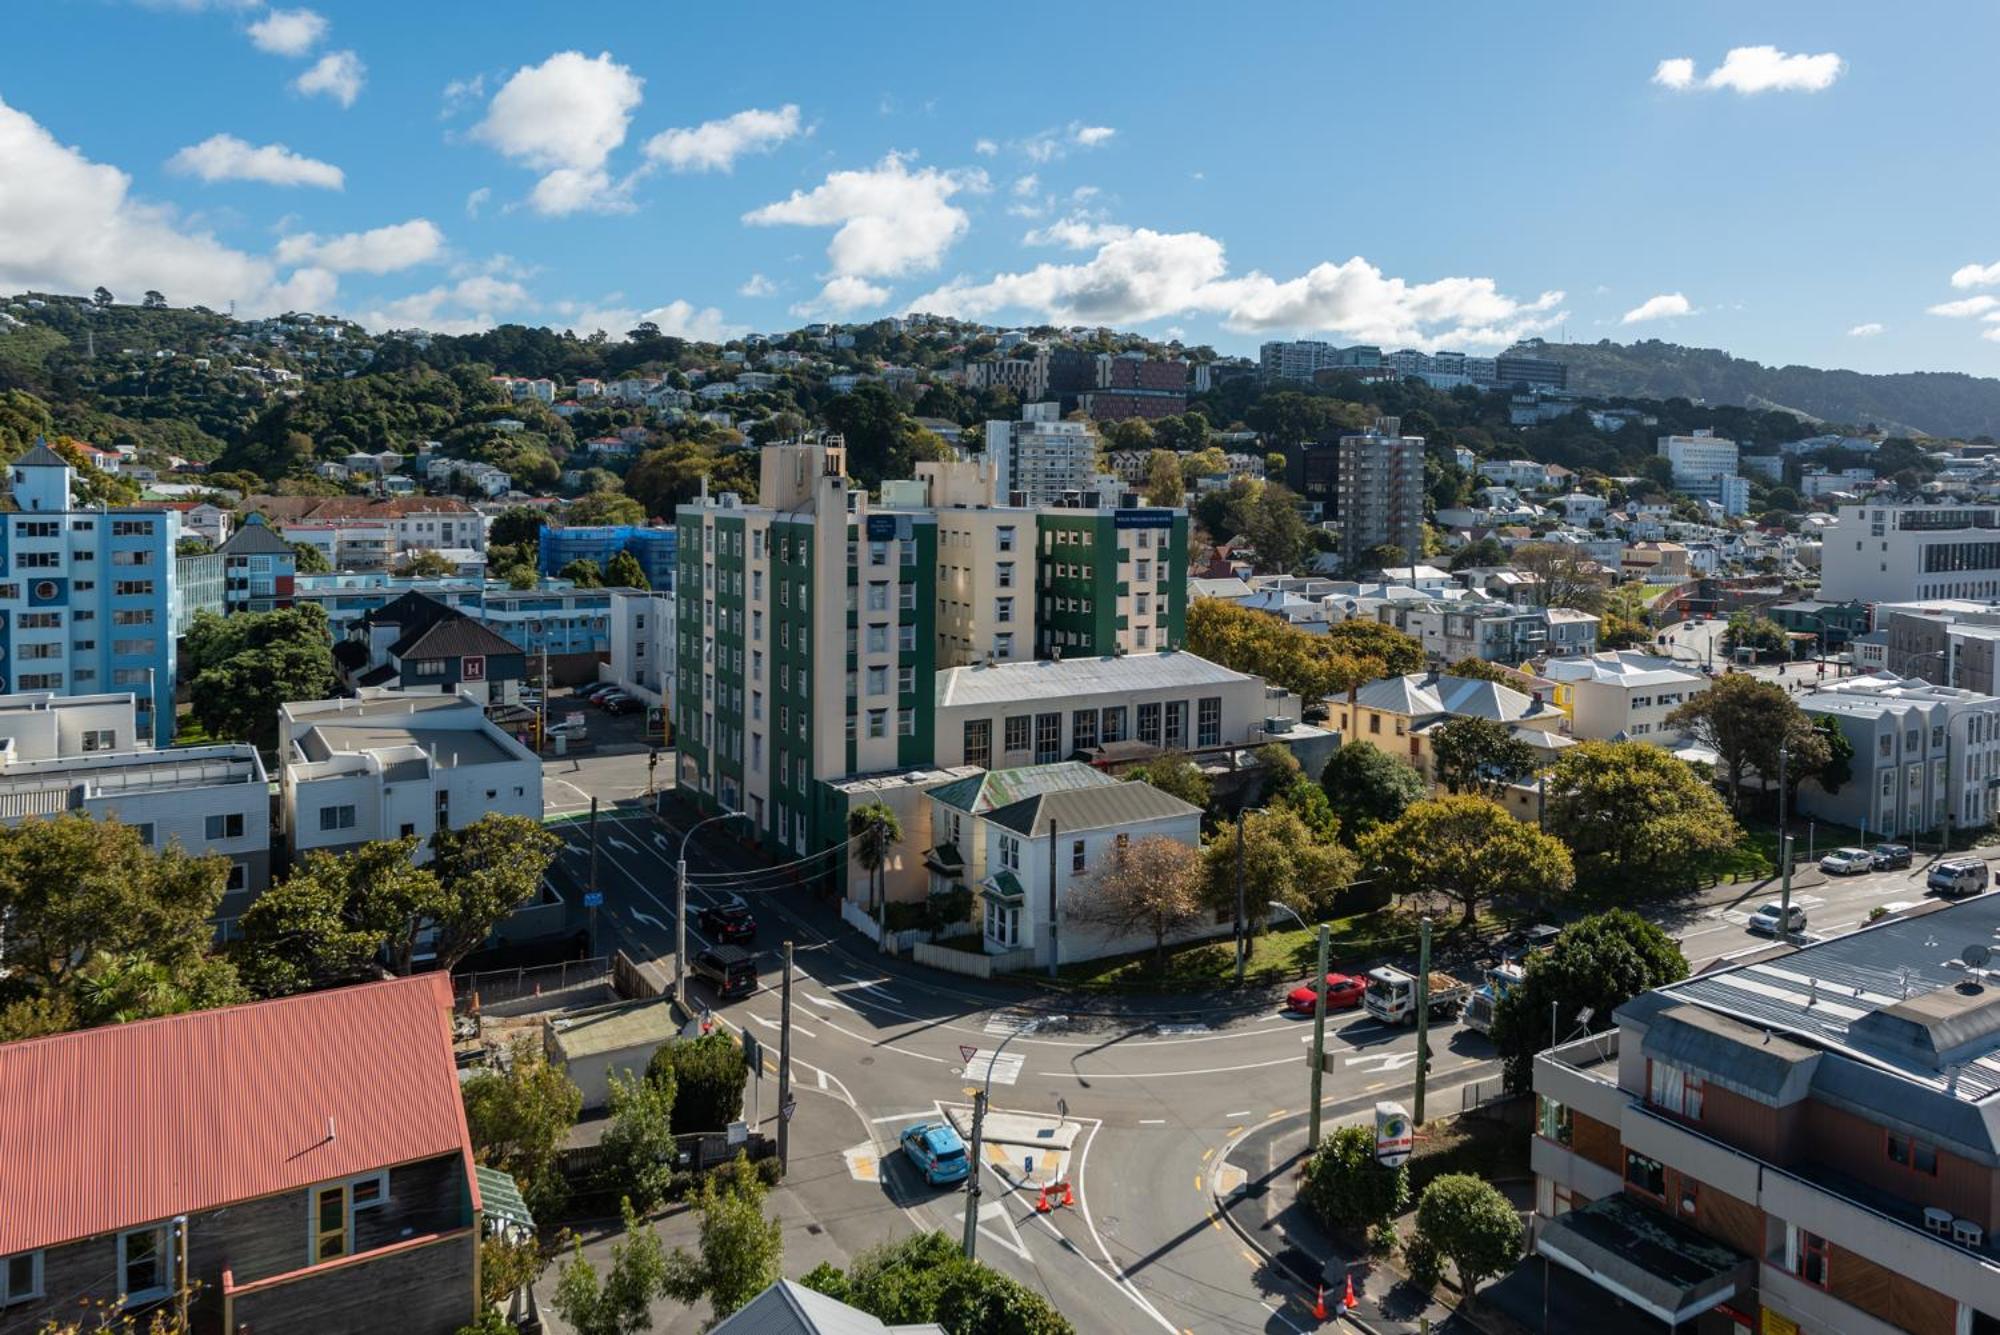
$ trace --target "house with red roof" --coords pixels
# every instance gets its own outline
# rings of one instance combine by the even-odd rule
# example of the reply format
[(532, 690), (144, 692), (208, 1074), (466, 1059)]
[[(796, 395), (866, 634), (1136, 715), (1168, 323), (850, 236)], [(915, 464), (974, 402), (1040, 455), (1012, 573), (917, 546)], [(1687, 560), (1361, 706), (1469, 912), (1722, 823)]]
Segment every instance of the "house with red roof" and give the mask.
[(455, 1071), (450, 981), (439, 973), (0, 1044), (0, 1335), (30, 1335), (48, 1322), (87, 1319), (103, 1303), (134, 1313), (186, 1301), (192, 1331), (302, 1335), (392, 1328), (400, 1335), (450, 1335), (478, 1315), (478, 1247), (485, 1211)]

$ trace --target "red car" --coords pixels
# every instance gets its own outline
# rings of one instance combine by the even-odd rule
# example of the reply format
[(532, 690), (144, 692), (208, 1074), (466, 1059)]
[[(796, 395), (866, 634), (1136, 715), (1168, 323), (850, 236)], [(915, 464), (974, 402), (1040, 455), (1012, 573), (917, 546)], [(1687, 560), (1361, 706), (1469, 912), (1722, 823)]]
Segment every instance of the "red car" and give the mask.
[[(1365, 979), (1340, 973), (1330, 973), (1325, 976), (1326, 1004), (1328, 1011), (1349, 1009), (1359, 1006), (1366, 987)], [(1294, 1012), (1311, 1014), (1315, 1009), (1316, 989), (1309, 983), (1297, 988), (1288, 995), (1287, 1006)]]

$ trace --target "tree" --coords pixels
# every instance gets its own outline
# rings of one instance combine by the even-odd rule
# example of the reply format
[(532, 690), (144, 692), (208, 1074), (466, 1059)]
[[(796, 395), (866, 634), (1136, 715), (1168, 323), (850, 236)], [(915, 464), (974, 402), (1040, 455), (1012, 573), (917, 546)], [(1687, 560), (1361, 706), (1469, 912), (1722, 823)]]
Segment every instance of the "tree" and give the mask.
[(432, 549), (426, 549), (415, 552), (395, 567), (393, 572), (397, 577), (428, 579), (446, 578), (457, 573), (457, 566), (440, 552)]
[(850, 812), (847, 825), (854, 860), (869, 876), (869, 912), (881, 921), (880, 897), (885, 893), (883, 873), (894, 849), (903, 839), (902, 824), (894, 810), (881, 802), (871, 802)]
[(1732, 653), (1747, 649), (1758, 659), (1788, 657), (1791, 642), (1784, 629), (1769, 617), (1752, 613), (1747, 610), (1738, 610), (1730, 615), (1722, 636), (1723, 647)]
[(1417, 1209), (1417, 1233), (1455, 1266), (1462, 1300), (1472, 1303), (1479, 1283), (1511, 1267), (1521, 1254), (1523, 1227), (1517, 1210), (1498, 1189), (1473, 1174), (1453, 1173), (1436, 1177), (1424, 1191)]
[(1305, 1164), (1299, 1194), (1321, 1223), (1332, 1230), (1358, 1236), (1376, 1224), (1393, 1220), (1408, 1207), (1410, 1196), (1408, 1164), (1390, 1168), (1378, 1161), (1373, 1128), (1362, 1126), (1340, 1127), (1322, 1141)]
[(650, 1224), (638, 1216), (629, 1200), (621, 1201), (623, 1228), (620, 1238), (612, 1244), (609, 1273), (601, 1279), (577, 1243), (571, 1260), (562, 1266), (551, 1302), (552, 1307), (576, 1335), (632, 1335), (652, 1329), (651, 1304), (667, 1295), (668, 1258), (662, 1241)]
[(164, 309), (167, 304), (165, 297), (161, 292), (149, 289), (143, 293), (142, 306), (146, 309)]
[(779, 1278), (783, 1247), (781, 1225), (761, 1213), (766, 1192), (745, 1154), (738, 1153), (733, 1172), (711, 1174), (704, 1182), (695, 1208), (700, 1217), (698, 1256), (678, 1249), (669, 1257), (662, 1290), (666, 1295), (688, 1304), (706, 1297), (712, 1310), (711, 1325), (729, 1316)]
[(295, 555), (295, 572), (301, 575), (333, 573), (333, 567), (321, 549), (309, 543), (299, 542), (290, 544)]
[(1516, 570), (1534, 577), (1537, 603), (1543, 607), (1561, 607), (1596, 613), (1603, 605), (1606, 578), (1600, 567), (1573, 544), (1547, 543), (1523, 543), (1513, 549), (1510, 560)]
[(636, 525), (645, 523), (646, 512), (639, 502), (631, 497), (615, 491), (595, 491), (581, 497), (570, 503), (565, 512), (565, 520), (572, 525)]
[(650, 582), (643, 568), (635, 556), (628, 551), (622, 550), (613, 555), (605, 571), (605, 585), (615, 588), (650, 589)]
[(1298, 814), (1283, 806), (1243, 812), (1237, 822), (1223, 822), (1204, 848), (1203, 904), (1213, 911), (1230, 912), (1236, 904), (1236, 833), (1239, 822), (1243, 831), (1243, 877), (1254, 930), (1265, 918), (1263, 904), (1276, 900), (1308, 920), (1330, 909), (1338, 892), (1358, 878), (1361, 865), (1352, 851), (1337, 842), (1316, 838)]
[(1510, 726), (1495, 720), (1456, 715), (1432, 731), (1431, 744), (1438, 781), (1452, 794), (1464, 792), (1497, 796), (1510, 786), (1524, 781), (1533, 775), (1539, 758), (1534, 748), (1514, 735)]
[(1826, 793), (1833, 795), (1852, 778), (1852, 763), (1854, 747), (1836, 721), (1831, 716), (1821, 716), (1813, 719), (1813, 727), (1820, 735), (1827, 748), (1827, 760), (1811, 775)]
[(671, 1069), (661, 1073), (650, 1068), (645, 1075), (611, 1073), (609, 1093), (611, 1120), (601, 1139), (604, 1177), (629, 1192), (629, 1199), (641, 1213), (649, 1212), (666, 1199), (677, 1161), (673, 1119), (676, 1101), (676, 1087)]
[(1297, 694), (1309, 705), (1387, 674), (1387, 666), (1381, 658), (1354, 654), (1327, 636), (1316, 636), (1281, 620), (1222, 599), (1197, 598), (1187, 607), (1187, 651), (1238, 671), (1252, 673)]
[(1279, 483), (1268, 481), (1253, 491), (1246, 501), (1232, 507), (1232, 527), (1255, 548), (1260, 569), (1283, 574), (1296, 569), (1304, 559), (1308, 545), (1307, 528), (1300, 513), (1298, 496)]
[[(1676, 942), (1662, 929), (1629, 910), (1619, 909), (1586, 917), (1564, 929), (1550, 949), (1528, 957), (1523, 981), (1505, 992), (1497, 1003), (1491, 1038), (1504, 1063), (1510, 1088), (1529, 1089), (1534, 1055), (1577, 1033), (1602, 1031), (1614, 1027), (1613, 1011), (1637, 995), (1686, 977), (1689, 965)], [(1552, 1014), (1561, 1032), (1550, 1032)]]
[(1169, 451), (1155, 449), (1148, 455), (1146, 498), (1148, 504), (1158, 506), (1178, 506), (1184, 496), (1185, 490), (1178, 456)]
[(596, 561), (590, 558), (580, 557), (571, 560), (560, 568), (557, 577), (571, 582), (579, 588), (597, 588), (603, 585), (602, 570)]
[(106, 308), (112, 305), (114, 301), (114, 296), (106, 287), (99, 285), (93, 292), (93, 303), (100, 308)]
[(1763, 779), (1776, 779), (1780, 748), (1789, 751), (1789, 763), (1800, 774), (1816, 773), (1830, 761), (1829, 745), (1782, 685), (1743, 673), (1725, 675), (1675, 709), (1666, 720), (1670, 726), (1688, 730), (1698, 742), (1716, 752), (1729, 785), (1732, 809), (1740, 808), (1742, 784), (1747, 773), (1754, 771)]
[(436, 930), (435, 950), (438, 968), (449, 970), (485, 941), (500, 921), (537, 894), (549, 865), (562, 845), (559, 837), (530, 817), (489, 812), (468, 824), (438, 831), (430, 837), (434, 870), (441, 892), (438, 903), (426, 915), (427, 924)]
[(722, 1132), (742, 1115), (745, 1089), (749, 1074), (741, 1045), (727, 1033), (715, 1032), (697, 1038), (676, 1040), (656, 1049), (648, 1068), (653, 1080), (674, 1084), (677, 1093), (673, 1109), (672, 1130), (683, 1136), (697, 1132)]
[(1164, 836), (1148, 836), (1116, 851), (1110, 864), (1098, 867), (1089, 881), (1069, 893), (1066, 915), (1078, 921), (1105, 926), (1122, 936), (1142, 930), (1153, 938), (1156, 958), (1163, 959), (1166, 939), (1203, 916), (1200, 895), (1202, 860), (1200, 849)]
[(1473, 567), (1504, 566), (1509, 563), (1507, 548), (1495, 538), (1485, 537), (1459, 548), (1450, 559), (1448, 569), (1454, 572)]
[(1323, 770), (1320, 782), (1338, 819), (1344, 839), (1351, 843), (1378, 826), (1398, 820), (1411, 804), (1424, 800), (1429, 790), (1421, 775), (1403, 760), (1367, 743), (1348, 742), (1333, 753)]
[(1360, 572), (1388, 572), (1400, 568), (1408, 569), (1412, 554), (1406, 549), (1397, 545), (1384, 543), (1369, 547), (1355, 564)]
[(186, 635), (181, 672), (189, 680), (193, 716), (210, 736), (245, 738), (269, 754), (277, 747), (277, 711), (286, 702), (325, 699), (333, 693), (335, 673), (325, 612), (310, 604), (266, 612), (238, 612), (225, 618), (207, 610), (197, 613)]
[(1570, 854), (1561, 842), (1510, 816), (1501, 806), (1478, 796), (1449, 796), (1413, 804), (1397, 822), (1379, 827), (1359, 845), (1364, 858), (1379, 866), (1398, 894), (1449, 899), (1463, 908), (1462, 926), (1471, 926), (1482, 904), (1498, 900), (1540, 902), (1567, 891), (1575, 880)]
[(1154, 757), (1127, 770), (1124, 777), (1127, 781), (1141, 781), (1206, 811), (1210, 798), (1210, 783), (1198, 766), (1185, 754), (1169, 753)]
[(395, 915), (419, 911), (433, 900), (438, 889), (431, 871), (411, 866), (410, 855), (416, 843), (414, 836), (404, 840), (372, 843), (345, 855), (313, 850), (290, 875), (255, 899), (239, 920), (241, 937), (231, 948), (241, 978), (260, 997), (275, 997), (379, 977), (376, 961), (392, 930), (399, 929), (403, 944), (396, 957), (399, 972), (409, 972), (410, 931)]
[(893, 1327), (933, 1322), (954, 1335), (1074, 1335), (1074, 1327), (1039, 1294), (1007, 1276), (964, 1256), (954, 1239), (935, 1231), (902, 1238), (860, 1253), (846, 1272), (824, 1262), (802, 1277), (801, 1283), (862, 1311)]
[(1644, 892), (1689, 886), (1708, 858), (1732, 847), (1742, 834), (1720, 798), (1692, 767), (1664, 749), (1641, 742), (1584, 741), (1563, 751), (1544, 780), (1543, 827), (1570, 847), (1580, 882), (1586, 885)]
[(479, 1162), (502, 1169), (514, 1178), (531, 1210), (538, 1215), (554, 1215), (567, 1195), (567, 1186), (558, 1167), (558, 1153), (581, 1112), (582, 1094), (565, 1073), (548, 1062), (535, 1038), (524, 1035), (514, 1039), (508, 1064), (501, 1071), (484, 1071), (463, 1082), (461, 1090), (474, 1154)]
[(1404, 675), (1422, 671), (1426, 664), (1426, 654), (1421, 642), (1416, 637), (1376, 621), (1354, 618), (1329, 627), (1323, 638), (1335, 650), (1358, 660), (1378, 662), (1382, 665), (1381, 675)]
[(495, 516), (488, 530), (489, 546), (515, 547), (538, 542), (546, 521), (540, 511), (528, 506), (512, 506)]

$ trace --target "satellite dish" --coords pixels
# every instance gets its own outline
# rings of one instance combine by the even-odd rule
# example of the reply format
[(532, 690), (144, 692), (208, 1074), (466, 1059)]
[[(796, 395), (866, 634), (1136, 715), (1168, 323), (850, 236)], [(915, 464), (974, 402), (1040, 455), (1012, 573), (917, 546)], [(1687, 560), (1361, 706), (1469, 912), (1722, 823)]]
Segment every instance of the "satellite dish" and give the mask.
[(1976, 969), (1984, 967), (1991, 958), (1993, 953), (1990, 947), (1980, 943), (1974, 943), (1966, 946), (1959, 957), (1969, 968)]

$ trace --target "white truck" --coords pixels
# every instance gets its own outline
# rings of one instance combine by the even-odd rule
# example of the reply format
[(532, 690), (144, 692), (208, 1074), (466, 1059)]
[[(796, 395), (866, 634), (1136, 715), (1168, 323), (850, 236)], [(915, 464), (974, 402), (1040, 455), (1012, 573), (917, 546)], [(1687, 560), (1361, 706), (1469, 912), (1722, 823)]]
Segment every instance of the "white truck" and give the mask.
[[(1417, 1018), (1417, 977), (1391, 965), (1369, 970), (1363, 1005), (1368, 1014), (1386, 1023), (1397, 1025), (1414, 1025)], [(1434, 970), (1429, 976), (1428, 997), (1432, 1020), (1454, 1018), (1464, 1006), (1472, 991), (1471, 985)]]

